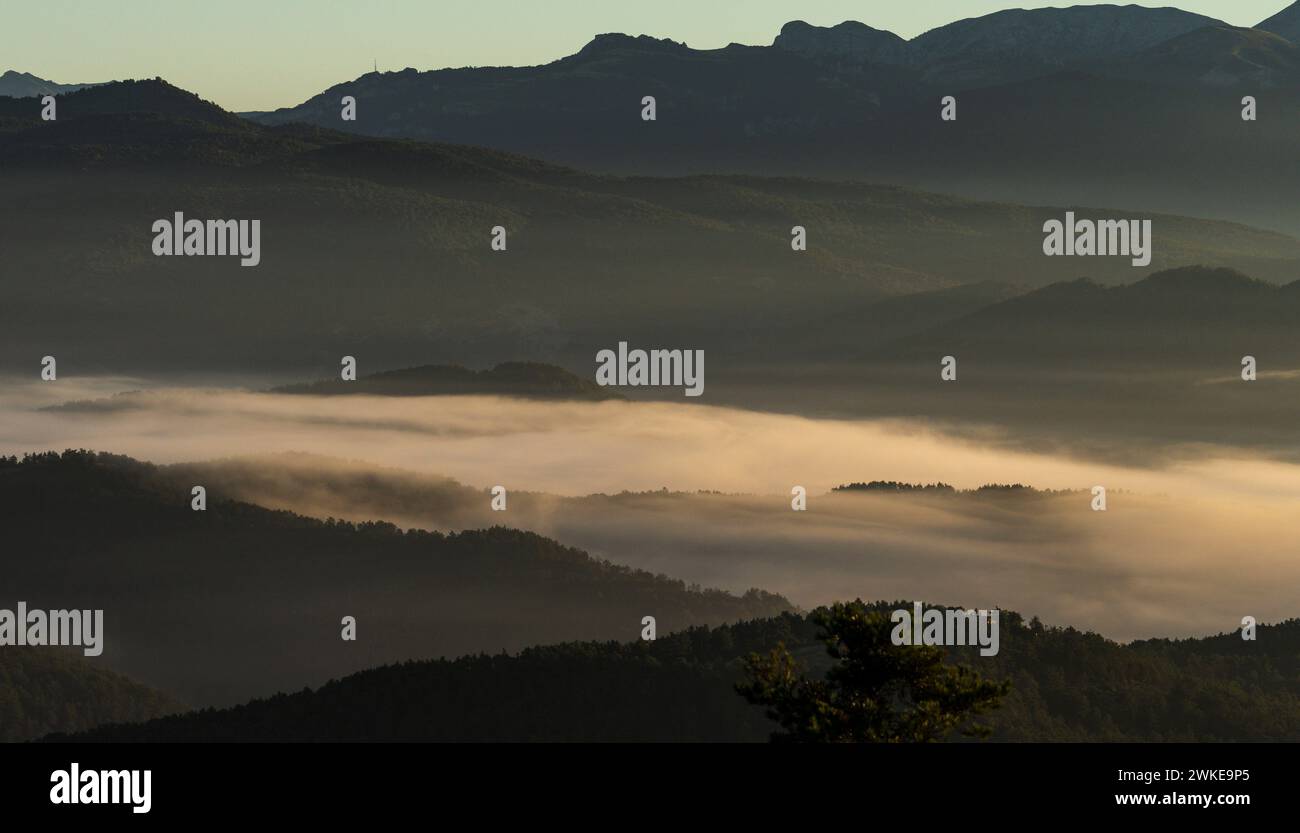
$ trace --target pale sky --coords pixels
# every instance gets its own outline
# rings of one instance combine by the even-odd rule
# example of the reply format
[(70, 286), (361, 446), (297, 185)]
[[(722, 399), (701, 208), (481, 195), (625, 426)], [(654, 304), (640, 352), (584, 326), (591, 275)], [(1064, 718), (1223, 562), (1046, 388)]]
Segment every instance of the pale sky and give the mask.
[[(376, 59), (381, 70), (497, 65), (538, 65), (575, 52), (596, 34), (610, 31), (668, 37), (696, 48), (717, 48), (732, 42), (767, 46), (785, 22), (796, 18), (821, 26), (853, 19), (909, 38), (946, 23), (1003, 9), (1071, 5), (1060, 2), (977, 0), (610, 0), (494, 0), (490, 2), (426, 0), (22, 0), (0, 9), (0, 70), (13, 69), (63, 83), (161, 77), (235, 112), (295, 105), (330, 86), (370, 71)], [(1241, 26), (1252, 26), (1288, 5), (1287, 0), (1183, 0), (1177, 7)]]

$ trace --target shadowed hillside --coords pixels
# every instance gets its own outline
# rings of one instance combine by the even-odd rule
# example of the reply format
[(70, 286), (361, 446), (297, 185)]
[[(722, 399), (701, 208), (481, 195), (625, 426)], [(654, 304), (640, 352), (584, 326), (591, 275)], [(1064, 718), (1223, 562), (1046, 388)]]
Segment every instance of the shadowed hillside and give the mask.
[[(320, 521), (214, 498), (205, 511), (192, 511), (190, 490), (156, 478), (154, 468), (125, 458), (70, 452), (0, 460), (0, 513), (11, 552), (24, 554), (8, 563), (5, 584), (26, 599), (53, 608), (96, 608), (105, 610), (104, 664), (197, 704), (227, 703), (281, 688), (294, 689), (372, 665), (414, 658), (520, 648), (530, 644), (571, 639), (635, 637), (645, 615), (656, 616), (659, 632), (777, 613), (791, 608), (783, 598), (755, 590), (740, 597), (597, 560), (538, 535), (497, 527), (448, 535), (399, 529), (391, 524)], [(357, 641), (340, 639), (343, 616), (357, 619)]]
[[(597, 176), (494, 150), (407, 141), (379, 141), (303, 125), (270, 128), (248, 123), (160, 80), (111, 84), (61, 96), (58, 122), (39, 122), (30, 100), (0, 100), (9, 128), (0, 134), (0, 180), (10, 197), (0, 209), (0, 223), (24, 246), (11, 248), (0, 284), (0, 321), (11, 346), (0, 359), (2, 369), (29, 372), (31, 358), (53, 353), (68, 372), (259, 370), (330, 379), (342, 355), (356, 355), (363, 369), (411, 366), (423, 361), (474, 366), (521, 359), (589, 369), (596, 352), (620, 342), (711, 350), (711, 374), (745, 359), (800, 356), (772, 334), (815, 332), (822, 343), (807, 346), (815, 356), (840, 349), (857, 333), (899, 336), (975, 306), (981, 294), (953, 295), (956, 306), (918, 302), (915, 312), (879, 307), (861, 321), (848, 315), (887, 299), (970, 286), (1034, 288), (1086, 275), (1102, 283), (1128, 283), (1159, 269), (1192, 265), (1225, 266), (1277, 283), (1293, 280), (1300, 265), (1300, 241), (1236, 225), (1157, 215), (1152, 266), (1134, 269), (1126, 258), (1047, 258), (1042, 255), (1042, 223), (1065, 209), (975, 202), (894, 187), (783, 178), (705, 176), (662, 179)], [(154, 223), (178, 212), (188, 219), (255, 219), (261, 223), (260, 264), (249, 269), (230, 256), (154, 256)], [(807, 229), (808, 251), (791, 250), (791, 228)], [(1120, 209), (1078, 209), (1090, 216), (1128, 217)], [(508, 234), (505, 252), (490, 247), (497, 226)]]
[[(32, 740), (53, 732), (76, 732), (107, 723), (137, 722), (184, 710), (185, 706), (174, 698), (106, 670), (82, 658), (79, 649), (68, 649), (8, 646), (0, 649), (0, 743)], [(13, 605), (10, 598), (4, 604)]]
[[(733, 691), (743, 676), (740, 658), (783, 643), (818, 677), (831, 665), (808, 619), (787, 615), (712, 629), (693, 629), (648, 643), (574, 643), (529, 649), (516, 656), (479, 656), (428, 663), (409, 663), (368, 670), (310, 691), (261, 699), (229, 710), (192, 713), (136, 726), (107, 727), (72, 739), (103, 741), (329, 740), (532, 741), (763, 741), (777, 727)], [(999, 655), (983, 659), (975, 649), (951, 649), (950, 659), (970, 666), (984, 676), (1012, 681), (1011, 695), (988, 718), (997, 741), (1247, 741), (1300, 739), (1300, 690), (1296, 676), (1300, 621), (1260, 628), (1257, 643), (1243, 642), (1237, 634), (1179, 641), (1156, 640), (1124, 646), (1072, 628), (1047, 627), (1003, 610)], [(909, 602), (877, 603), (881, 610), (908, 608)]]

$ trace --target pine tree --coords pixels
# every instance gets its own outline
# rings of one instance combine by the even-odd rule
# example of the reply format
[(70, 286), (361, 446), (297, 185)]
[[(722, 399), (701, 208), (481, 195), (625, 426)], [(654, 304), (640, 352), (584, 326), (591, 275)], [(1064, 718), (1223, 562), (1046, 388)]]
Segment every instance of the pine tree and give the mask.
[(986, 681), (968, 667), (945, 664), (943, 648), (932, 646), (895, 646), (890, 639), (891, 625), (886, 614), (856, 601), (819, 609), (811, 615), (820, 629), (818, 636), (836, 662), (822, 680), (807, 678), (783, 643), (766, 656), (751, 653), (745, 664), (749, 680), (736, 688), (749, 702), (767, 707), (767, 714), (785, 730), (772, 735), (772, 741), (811, 742), (934, 742), (946, 739), (957, 731), (972, 737), (988, 736), (989, 728), (972, 722), (975, 717), (993, 707), (1010, 691), (1010, 683)]

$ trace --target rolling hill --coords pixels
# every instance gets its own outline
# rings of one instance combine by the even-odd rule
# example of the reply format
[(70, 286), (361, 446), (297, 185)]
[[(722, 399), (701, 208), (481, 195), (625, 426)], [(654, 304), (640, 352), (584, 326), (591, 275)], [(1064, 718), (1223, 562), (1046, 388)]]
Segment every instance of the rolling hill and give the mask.
[(51, 733), (83, 731), (102, 724), (144, 721), (185, 710), (185, 706), (175, 699), (93, 664), (82, 657), (77, 649), (18, 647), (0, 647), (0, 742), (30, 741)]
[[(192, 511), (190, 490), (157, 475), (154, 467), (119, 457), (70, 452), (0, 459), (0, 512), (10, 552), (24, 554), (7, 561), (5, 585), (46, 606), (103, 609), (106, 635), (102, 661), (106, 666), (198, 705), (228, 704), (268, 691), (298, 689), (369, 666), (415, 658), (515, 650), (538, 642), (586, 639), (636, 638), (645, 615), (656, 616), (659, 632), (771, 615), (791, 609), (783, 598), (755, 590), (743, 596), (688, 587), (682, 582), (598, 560), (541, 536), (500, 527), (450, 534), (400, 530), (391, 524), (321, 521), (212, 497), (205, 511)], [(341, 640), (343, 616), (356, 617), (357, 640)]]

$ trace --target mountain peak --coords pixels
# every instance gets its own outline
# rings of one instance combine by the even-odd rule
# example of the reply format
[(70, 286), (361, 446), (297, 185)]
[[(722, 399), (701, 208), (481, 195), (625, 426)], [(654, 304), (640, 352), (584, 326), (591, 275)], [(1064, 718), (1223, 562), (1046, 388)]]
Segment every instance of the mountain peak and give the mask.
[(1276, 289), (1274, 285), (1246, 275), (1235, 269), (1224, 267), (1212, 267), (1197, 265), (1169, 269), (1156, 272), (1131, 285), (1130, 290), (1213, 291), (1228, 293), (1254, 292), (1259, 291), (1270, 292)]
[(661, 53), (665, 52), (676, 53), (690, 51), (689, 47), (684, 43), (665, 38), (661, 39), (646, 35), (633, 36), (620, 33), (605, 33), (597, 35), (576, 54), (580, 56), (589, 56), (609, 53), (634, 51), (638, 52)]
[(785, 23), (772, 45), (776, 47), (812, 57), (825, 56), (848, 57), (872, 63), (900, 64), (905, 61), (907, 54), (907, 42), (894, 33), (876, 29), (856, 21), (846, 21), (831, 27), (817, 27), (800, 20)]
[(60, 107), (60, 118), (77, 116), (137, 113), (156, 113), (217, 123), (238, 123), (239, 119), (216, 105), (201, 98), (196, 94), (175, 86), (160, 78), (117, 81), (85, 88), (69, 93)]
[(1192, 31), (1209, 26), (1227, 26), (1216, 19), (1171, 8), (1150, 8), (1139, 6), (1097, 5), (1034, 9), (1009, 9), (961, 20), (928, 31), (909, 41), (887, 31), (879, 30), (853, 20), (830, 27), (817, 27), (798, 19), (785, 24), (772, 45), (810, 57), (848, 58), (884, 65), (904, 66), (949, 72), (962, 81), (988, 84), (1085, 61), (1105, 60), (1131, 55)]
[(62, 84), (44, 79), (31, 73), (17, 71), (10, 69), (0, 75), (0, 96), (16, 98), (27, 98), (41, 95), (66, 93), (98, 85), (94, 84)]
[(1294, 42), (1300, 41), (1300, 0), (1299, 0), (1258, 24), (1253, 28), (1273, 33)]
[(117, 81), (58, 95), (58, 119), (48, 122), (38, 119), (39, 101), (0, 97), (0, 119), (8, 120), (3, 151), (6, 163), (21, 166), (47, 166), (79, 168), (150, 165), (163, 163), (240, 165), (259, 161), (285, 151), (289, 142), (161, 79), (135, 81)]
[(1009, 9), (978, 17), (961, 20), (931, 30), (912, 40), (909, 44), (923, 64), (933, 57), (967, 60), (990, 56), (1013, 57), (1060, 65), (1084, 58), (1096, 59), (1134, 53), (1198, 28), (1226, 24), (1216, 19), (1174, 8), (1151, 8), (1134, 5), (1121, 6), (1107, 4), (1059, 8)]

